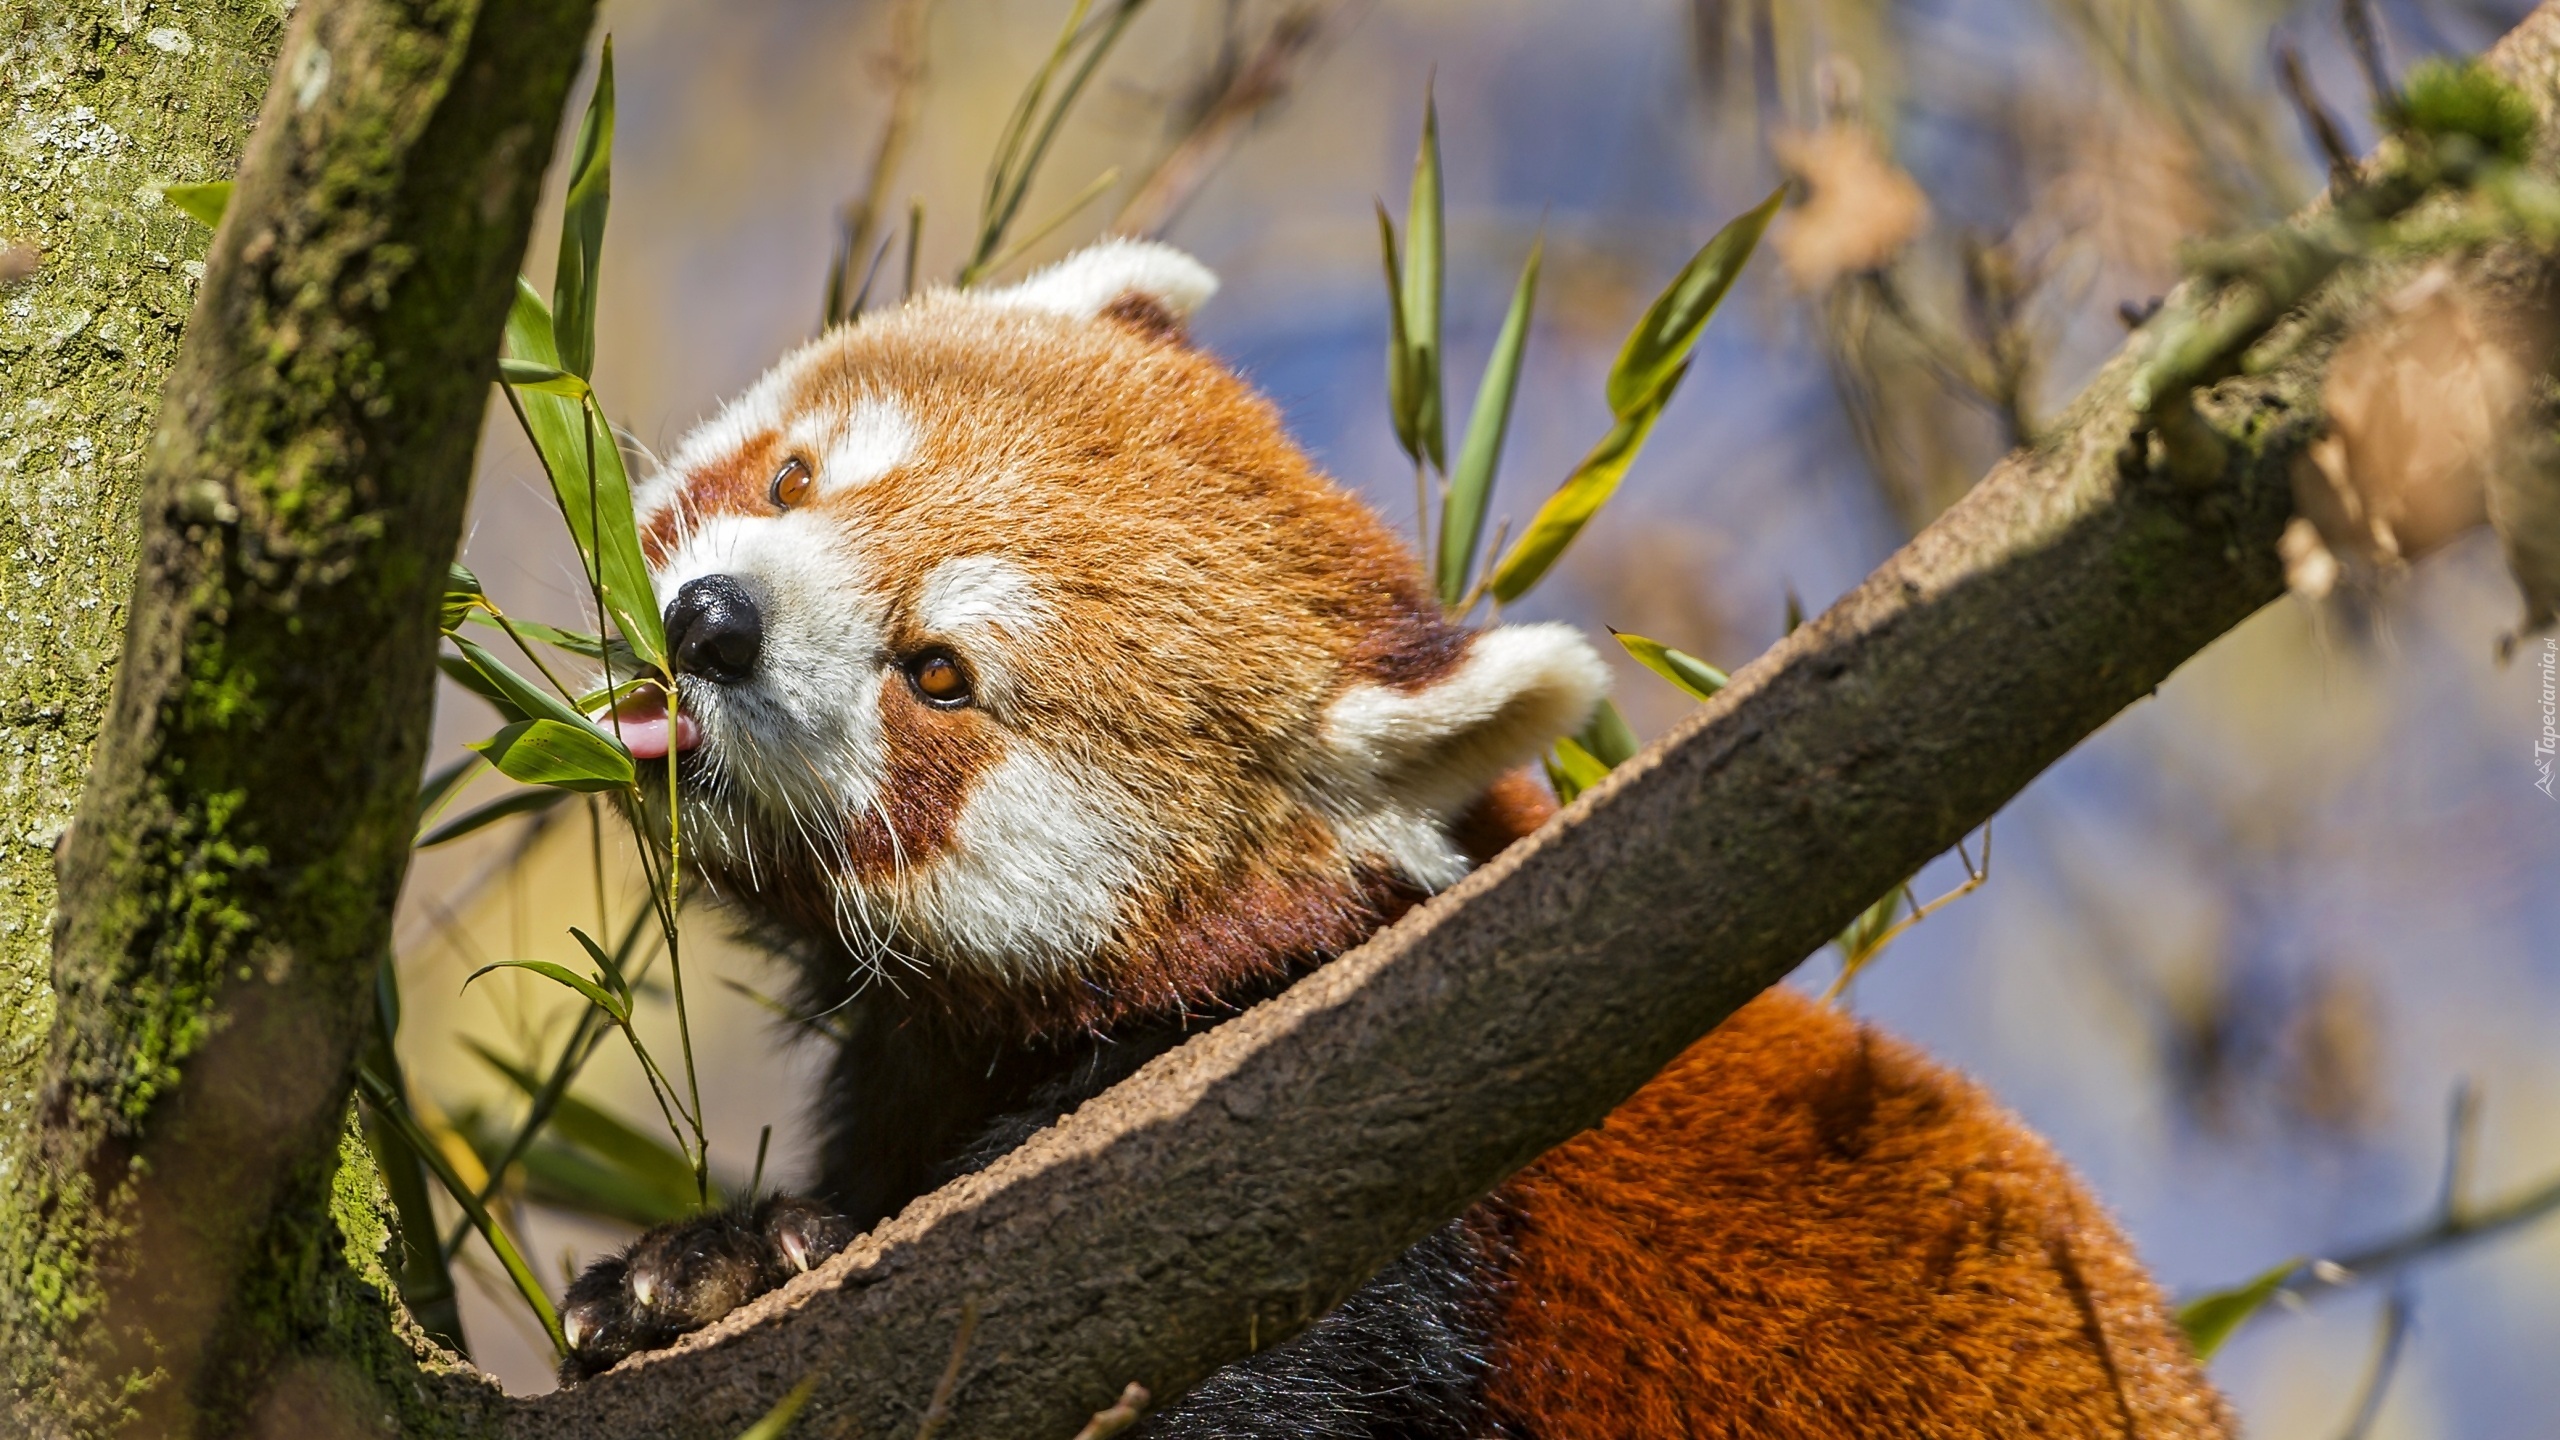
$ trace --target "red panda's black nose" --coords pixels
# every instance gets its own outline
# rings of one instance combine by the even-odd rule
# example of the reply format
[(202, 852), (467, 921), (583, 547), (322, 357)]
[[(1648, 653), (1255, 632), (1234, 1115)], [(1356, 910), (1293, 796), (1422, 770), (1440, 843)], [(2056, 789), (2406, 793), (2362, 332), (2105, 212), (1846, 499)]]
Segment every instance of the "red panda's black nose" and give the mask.
[(723, 684), (741, 683), (753, 672), (761, 648), (762, 628), (760, 613), (743, 587), (726, 575), (698, 578), (683, 585), (664, 615), (664, 627), (677, 672), (695, 675)]

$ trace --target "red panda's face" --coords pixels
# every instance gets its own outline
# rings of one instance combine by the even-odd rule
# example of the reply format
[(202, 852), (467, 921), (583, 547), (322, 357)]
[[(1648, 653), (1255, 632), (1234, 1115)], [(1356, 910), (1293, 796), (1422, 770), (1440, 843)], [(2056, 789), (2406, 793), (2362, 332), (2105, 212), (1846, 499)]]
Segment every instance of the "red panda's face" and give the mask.
[(1465, 870), (1447, 824), (1495, 778), (1583, 720), (1604, 684), (1596, 656), (1562, 626), (1463, 632), (1443, 621), (1416, 566), (1370, 512), (1313, 470), (1260, 397), (1180, 338), (1179, 323), (1214, 284), (1195, 262), (1157, 245), (1098, 246), (1008, 291), (929, 294), (804, 346), (694, 435), (637, 498), (680, 678), (686, 845), (727, 898), (805, 932), (840, 938), (855, 968), (1003, 999), (1030, 1029), (1215, 999), (1287, 962), (1355, 943), (1393, 895), (1429, 893)]

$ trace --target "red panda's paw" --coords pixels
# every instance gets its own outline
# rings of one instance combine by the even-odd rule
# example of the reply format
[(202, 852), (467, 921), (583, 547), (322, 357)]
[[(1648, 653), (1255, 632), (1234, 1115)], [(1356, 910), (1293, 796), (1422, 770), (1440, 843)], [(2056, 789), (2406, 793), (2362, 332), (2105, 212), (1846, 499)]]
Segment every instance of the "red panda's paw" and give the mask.
[(855, 1238), (852, 1224), (812, 1201), (775, 1195), (751, 1206), (736, 1206), (663, 1225), (647, 1233), (618, 1254), (595, 1262), (568, 1289), (561, 1318), (569, 1350), (559, 1367), (562, 1384), (574, 1384), (606, 1370), (630, 1354), (663, 1347), (826, 1260)]

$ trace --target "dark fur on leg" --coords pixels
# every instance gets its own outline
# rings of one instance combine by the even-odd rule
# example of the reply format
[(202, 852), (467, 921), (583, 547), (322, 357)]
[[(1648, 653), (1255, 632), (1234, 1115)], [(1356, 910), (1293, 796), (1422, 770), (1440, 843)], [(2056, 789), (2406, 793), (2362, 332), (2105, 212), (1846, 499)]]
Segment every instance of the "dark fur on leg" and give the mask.
[(1217, 1372), (1132, 1432), (1131, 1440), (1475, 1440), (1500, 1434), (1479, 1401), (1499, 1271), (1498, 1244), (1475, 1223), (1463, 1219), (1443, 1228), (1389, 1264), (1352, 1296), (1298, 1336)]

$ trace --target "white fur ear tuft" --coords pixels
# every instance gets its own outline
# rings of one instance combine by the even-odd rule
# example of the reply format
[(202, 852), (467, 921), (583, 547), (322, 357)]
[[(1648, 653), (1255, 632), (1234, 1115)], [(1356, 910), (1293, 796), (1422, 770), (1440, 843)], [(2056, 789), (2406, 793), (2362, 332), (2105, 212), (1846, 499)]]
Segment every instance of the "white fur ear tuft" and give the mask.
[(1381, 801), (1444, 818), (1475, 800), (1500, 776), (1530, 761), (1558, 737), (1583, 727), (1608, 688), (1608, 671), (1589, 643), (1571, 626), (1551, 623), (1497, 628), (1475, 635), (1458, 667), (1416, 690), (1373, 684), (1357, 685), (1334, 700), (1325, 716), (1324, 740), (1343, 778)]
[(979, 293), (973, 297), (983, 304), (1052, 314), (1076, 320), (1092, 320), (1132, 296), (1157, 309), (1175, 323), (1188, 319), (1215, 291), (1219, 282), (1205, 266), (1180, 250), (1155, 241), (1115, 238), (1093, 244), (1009, 287)]

